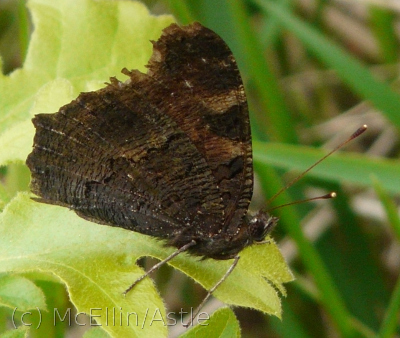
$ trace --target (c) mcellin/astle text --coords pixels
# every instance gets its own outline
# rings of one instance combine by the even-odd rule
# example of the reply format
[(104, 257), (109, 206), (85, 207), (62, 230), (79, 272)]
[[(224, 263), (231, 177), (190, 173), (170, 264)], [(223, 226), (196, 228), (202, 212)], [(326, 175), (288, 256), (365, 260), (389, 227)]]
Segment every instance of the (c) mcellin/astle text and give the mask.
[[(74, 314), (71, 308), (63, 309), (54, 308), (53, 315), (53, 324), (57, 325), (62, 322), (69, 326), (73, 325), (84, 326), (88, 325), (93, 326), (139, 326), (143, 328), (146, 325), (151, 326), (158, 323), (167, 326), (183, 325), (185, 322), (184, 318), (187, 315), (193, 316), (193, 308), (190, 308), (190, 311), (185, 311), (181, 308), (179, 312), (169, 312), (164, 316), (158, 307), (151, 311), (148, 307), (142, 317), (135, 312), (123, 312), (122, 308), (110, 308), (106, 307), (105, 309), (101, 308), (90, 308), (88, 312), (79, 312)], [(32, 321), (28, 317), (35, 316), (34, 312), (38, 312), (39, 318), (39, 325), (36, 327), (39, 328), (42, 320), (42, 315), (39, 308), (35, 311), (28, 311), (17, 315), (17, 307), (13, 312), (13, 322), (15, 327), (15, 318), (24, 326), (31, 326)], [(209, 325), (206, 321), (210, 318), (207, 312), (200, 312), (193, 321), (191, 325), (199, 324), (205, 326)], [(89, 321), (81, 316), (89, 317)]]

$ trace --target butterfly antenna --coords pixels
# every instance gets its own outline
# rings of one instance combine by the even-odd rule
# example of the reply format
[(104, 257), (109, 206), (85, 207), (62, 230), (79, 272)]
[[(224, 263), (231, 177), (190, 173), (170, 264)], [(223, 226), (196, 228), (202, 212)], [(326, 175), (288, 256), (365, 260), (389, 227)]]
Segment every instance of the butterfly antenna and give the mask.
[[(358, 137), (367, 130), (367, 125), (364, 125), (359, 128), (346, 140), (340, 144), (324, 156), (317, 161), (307, 169), (298, 176), (291, 181), (268, 200), (267, 204), (269, 204), (275, 199), (284, 191), (293, 185), (303, 177), (311, 170), (320, 163), (335, 152), (349, 143), (349, 142)], [(287, 204), (285, 206), (290, 205), (297, 204), (317, 199), (326, 199), (333, 198), (337, 195), (335, 193), (331, 193), (326, 195), (309, 199), (303, 201), (299, 201)], [(284, 205), (278, 207), (280, 208), (284, 206)], [(277, 207), (273, 209), (277, 209)]]
[(277, 206), (268, 210), (268, 212), (284, 207), (309, 202), (314, 200), (329, 199), (335, 198), (338, 195), (334, 192), (331, 192), (331, 193), (320, 196), (315, 197), (297, 201), (292, 202)]

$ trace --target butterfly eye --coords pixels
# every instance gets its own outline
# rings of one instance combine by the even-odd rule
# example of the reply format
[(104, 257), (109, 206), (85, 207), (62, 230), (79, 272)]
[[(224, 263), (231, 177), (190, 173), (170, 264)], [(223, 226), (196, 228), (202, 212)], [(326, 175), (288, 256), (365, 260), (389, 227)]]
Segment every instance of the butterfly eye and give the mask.
[(277, 224), (279, 219), (276, 217), (272, 217), (265, 213), (261, 211), (250, 220), (249, 225), (249, 233), (251, 238), (256, 242), (263, 242), (266, 236), (274, 229)]

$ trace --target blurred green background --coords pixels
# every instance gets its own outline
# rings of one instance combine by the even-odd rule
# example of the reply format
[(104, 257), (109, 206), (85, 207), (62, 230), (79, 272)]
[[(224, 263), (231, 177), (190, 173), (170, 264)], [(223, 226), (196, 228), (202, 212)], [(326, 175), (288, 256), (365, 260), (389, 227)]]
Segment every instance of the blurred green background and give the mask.
[[(334, 200), (290, 206), (274, 211), (282, 220), (273, 234), (297, 280), (287, 285), (287, 297), (283, 299), (283, 320), (240, 307), (234, 310), (245, 337), (400, 337), (400, 281), (399, 277), (400, 255), (400, 225), (397, 206), (400, 191), (399, 152), (400, 103), (399, 90), (399, 58), (400, 4), (395, 1), (284, 0), (272, 1), (205, 0), (193, 1), (173, 0), (169, 1), (144, 1), (153, 14), (173, 13), (179, 23), (185, 24), (197, 20), (218, 33), (231, 47), (239, 65), (248, 97), (251, 117), (257, 180), (255, 189), (254, 208), (258, 208), (298, 173), (320, 157), (325, 151), (313, 151), (310, 147), (323, 147), (330, 149), (342, 142), (362, 124), (370, 126), (367, 133), (341, 150), (344, 155), (335, 155), (314, 170), (275, 200), (273, 206), (335, 191), (339, 196)], [(0, 5), (0, 53), (3, 60), (3, 71), (6, 75), (22, 65), (32, 29), (28, 13), (22, 0), (1, 0)], [(154, 276), (170, 311), (199, 304), (206, 292), (183, 275), (165, 266)], [(48, 308), (70, 306), (63, 286), (49, 282), (39, 282), (47, 297)], [(0, 193), (9, 195), (27, 188), (26, 168), (9, 168), (2, 168), (1, 175), (14, 190)], [(81, 336), (78, 328), (58, 326), (48, 337)], [(8, 314), (0, 308), (0, 333), (5, 329), (3, 325)], [(219, 307), (220, 303), (213, 301), (207, 307)], [(149, 267), (155, 262), (148, 260), (142, 263)], [(171, 336), (180, 334), (172, 329)]]

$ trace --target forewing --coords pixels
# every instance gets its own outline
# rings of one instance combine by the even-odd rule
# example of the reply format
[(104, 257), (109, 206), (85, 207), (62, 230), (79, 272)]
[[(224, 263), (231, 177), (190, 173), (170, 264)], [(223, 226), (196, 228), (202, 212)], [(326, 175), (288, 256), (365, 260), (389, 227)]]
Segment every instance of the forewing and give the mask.
[(230, 49), (217, 34), (198, 23), (183, 27), (173, 24), (165, 29), (160, 39), (154, 43), (154, 51), (148, 65), (148, 74), (159, 84), (153, 90), (165, 99), (161, 103), (167, 107), (166, 113), (179, 125), (206, 160), (218, 185), (223, 201), (225, 212), (224, 230), (235, 232), (247, 210), (252, 195), (253, 179), (251, 137), (247, 102), (241, 77), (235, 60)]

